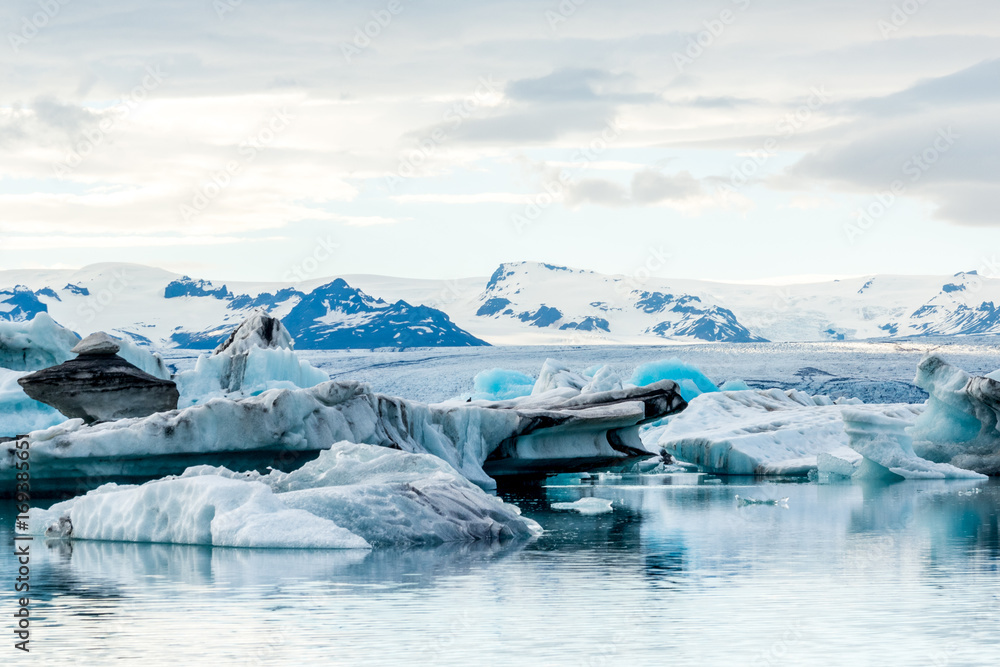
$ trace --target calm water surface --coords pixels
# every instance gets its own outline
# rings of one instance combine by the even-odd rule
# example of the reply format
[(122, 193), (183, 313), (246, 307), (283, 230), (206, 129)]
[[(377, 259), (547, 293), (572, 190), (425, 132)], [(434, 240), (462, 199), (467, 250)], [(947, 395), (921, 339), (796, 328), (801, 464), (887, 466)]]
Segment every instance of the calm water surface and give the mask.
[[(910, 482), (874, 487), (767, 482), (679, 474), (655, 476), (561, 476), (500, 491), (548, 529), (545, 535), (529, 544), (363, 552), (256, 550), (87, 542), (32, 544), (32, 633), (30, 657), (13, 650), (12, 616), (4, 612), (2, 664), (247, 664), (643, 665), (704, 664), (765, 665), (1000, 665), (1000, 484), (991, 482)], [(12, 507), (2, 502), (1, 608), (13, 611)], [(550, 509), (550, 504), (586, 496), (613, 499), (613, 512), (594, 516)], [(786, 505), (738, 505), (735, 496), (788, 501)]]

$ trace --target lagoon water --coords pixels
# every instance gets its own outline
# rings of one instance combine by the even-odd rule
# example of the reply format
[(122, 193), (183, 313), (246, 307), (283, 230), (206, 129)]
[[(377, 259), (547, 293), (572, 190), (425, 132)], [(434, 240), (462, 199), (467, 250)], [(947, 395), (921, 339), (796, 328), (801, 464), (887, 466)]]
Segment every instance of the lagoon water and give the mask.
[[(760, 481), (682, 473), (655, 476), (567, 475), (501, 488), (501, 494), (543, 525), (548, 532), (530, 543), (373, 551), (246, 550), (171, 545), (34, 541), (31, 550), (31, 655), (13, 650), (13, 503), (3, 501), (0, 608), (4, 609), (2, 664), (126, 664), (541, 665), (991, 665), (1000, 664), (1000, 483), (990, 482), (906, 482), (881, 486)], [(613, 500), (611, 512), (594, 515), (554, 510), (549, 505), (591, 496)], [(735, 496), (779, 503), (740, 505)]]

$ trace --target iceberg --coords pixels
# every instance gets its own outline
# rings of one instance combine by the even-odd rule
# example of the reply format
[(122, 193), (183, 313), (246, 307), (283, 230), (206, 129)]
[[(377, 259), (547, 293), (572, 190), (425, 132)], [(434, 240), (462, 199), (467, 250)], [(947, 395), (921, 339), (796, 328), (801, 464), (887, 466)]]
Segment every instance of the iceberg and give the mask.
[[(29, 322), (0, 322), (0, 437), (13, 437), (49, 427), (66, 421), (67, 417), (54, 408), (29, 397), (16, 381), (24, 376), (73, 360), (78, 354), (73, 349), (82, 342), (76, 334), (55, 322), (46, 312), (40, 312)], [(170, 374), (162, 358), (130, 342), (100, 334), (119, 346), (118, 355), (143, 371), (161, 380), (170, 380)]]
[(695, 366), (684, 362), (676, 358), (671, 358), (643, 364), (636, 368), (631, 376), (630, 383), (639, 386), (647, 385), (660, 380), (667, 379), (674, 381), (680, 386), (682, 397), (689, 402), (698, 395), (719, 391), (715, 384)]
[[(562, 397), (560, 391), (504, 402), (451, 402), (432, 406), (374, 393), (366, 383), (329, 381), (307, 389), (273, 389), (245, 399), (215, 398), (187, 408), (141, 417), (88, 425), (76, 419), (31, 434), (33, 490), (48, 492), (126, 478), (132, 480), (176, 474), (196, 463), (235, 465), (242, 469), (299, 465), (339, 440), (364, 443), (438, 456), (480, 487), (496, 488), (484, 465), (497, 475), (534, 467), (556, 471), (622, 461), (636, 456), (649, 457), (638, 438), (638, 425), (681, 410), (685, 405), (670, 380), (646, 387)], [(0, 481), (13, 479), (15, 461), (13, 448), (0, 449)]]
[(623, 388), (623, 384), (619, 377), (606, 365), (596, 365), (587, 369), (581, 374), (573, 371), (559, 361), (549, 358), (543, 364), (537, 379), (517, 371), (496, 368), (479, 372), (474, 378), (474, 391), (471, 400), (500, 401), (510, 400), (528, 396), (573, 396), (580, 394), (618, 390)]
[(535, 382), (535, 378), (517, 371), (495, 368), (488, 370), (481, 371), (473, 377), (474, 392), (471, 398), (475, 400), (506, 400), (531, 395)]
[(63, 363), (75, 355), (70, 351), (80, 340), (76, 334), (58, 324), (45, 312), (39, 312), (32, 320), (15, 322), (0, 321), (0, 367), (18, 371), (35, 371)]
[(543, 532), (537, 523), (520, 515), (518, 508), (486, 493), (463, 478), (445, 462), (432, 456), (340, 441), (304, 467), (291, 473), (235, 473), (223, 467), (202, 466), (188, 469), (182, 476), (152, 481), (140, 486), (106, 485), (45, 510), (31, 509), (28, 524), (34, 534), (54, 538), (207, 545), (233, 547), (358, 549), (382, 546), (403, 546), (470, 541), (493, 541), (530, 538)]
[[(556, 386), (542, 393), (505, 401), (444, 402), (433, 407), (446, 408), (464, 405), (501, 413), (511, 413), (517, 417), (516, 430), (488, 453), (483, 466), (490, 475), (498, 475), (564, 472), (620, 463), (628, 459), (650, 457), (639, 437), (639, 426), (683, 410), (686, 406), (674, 382), (666, 380), (643, 387), (628, 387), (602, 391), (588, 391), (568, 385)], [(593, 379), (607, 386), (597, 373)]]
[(1000, 370), (983, 377), (973, 376), (945, 362), (939, 355), (927, 355), (918, 364), (915, 383), (929, 394), (926, 411), (915, 423), (909, 433), (913, 441), (912, 447), (916, 455), (934, 462), (947, 463), (957, 467), (991, 475), (1000, 474), (1000, 429), (997, 424), (1000, 413)]
[(612, 500), (593, 497), (585, 497), (573, 502), (556, 502), (549, 505), (552, 509), (568, 511), (575, 511), (585, 515), (594, 515), (608, 513), (613, 511)]
[(862, 455), (864, 459), (852, 476), (856, 479), (971, 479), (986, 478), (982, 474), (956, 467), (947, 463), (936, 463), (920, 457), (914, 452), (913, 439), (907, 432), (913, 422), (868, 411), (845, 408), (843, 414), (846, 432), (850, 440), (850, 447)]
[(81, 418), (88, 422), (112, 420), (131, 417), (142, 417), (158, 412), (171, 410), (177, 408), (178, 394), (175, 383), (146, 373), (117, 354), (121, 348), (120, 342), (102, 331), (90, 335), (72, 349), (77, 357), (61, 364), (31, 373), (17, 380), (29, 397), (54, 407), (69, 418)]
[(560, 362), (550, 358), (543, 363), (538, 377), (531, 391), (532, 396), (548, 394), (556, 390), (571, 390), (574, 394), (579, 393), (583, 394), (596, 392), (611, 391), (622, 389), (622, 383), (612, 371), (606, 366), (602, 366), (597, 369), (587, 369), (594, 372), (589, 375), (576, 373)]
[(309, 388), (329, 380), (328, 374), (299, 358), (295, 352), (292, 338), (280, 321), (258, 311), (241, 323), (211, 355), (201, 355), (196, 362), (194, 369), (178, 373), (175, 378), (181, 395), (179, 406), (186, 407), (217, 397), (235, 398), (256, 395), (269, 389), (282, 388)]
[(796, 390), (769, 389), (706, 393), (693, 398), (685, 411), (669, 419), (667, 424), (650, 427), (641, 434), (648, 452), (664, 451), (677, 460), (694, 464), (710, 473), (740, 475), (805, 475), (817, 469), (819, 456), (824, 453), (841, 452), (849, 445), (840, 406), (853, 405), (859, 411), (885, 415), (912, 422), (922, 410), (922, 406), (903, 404), (864, 405), (856, 399), (831, 399), (823, 395), (812, 396)]

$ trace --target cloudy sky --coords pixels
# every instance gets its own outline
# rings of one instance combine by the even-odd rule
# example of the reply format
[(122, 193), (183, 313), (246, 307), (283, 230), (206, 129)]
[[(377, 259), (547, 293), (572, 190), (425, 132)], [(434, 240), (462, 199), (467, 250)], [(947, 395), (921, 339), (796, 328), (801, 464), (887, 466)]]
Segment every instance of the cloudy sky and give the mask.
[(6, 0), (0, 10), (0, 268), (75, 267), (108, 260), (145, 263), (208, 278), (274, 280), (354, 273), (444, 278), (488, 274), (502, 261), (537, 260), (620, 274), (654, 263), (660, 276), (741, 281), (800, 276), (1000, 271), (1000, 3), (983, 0), (724, 0), (697, 2), (563, 0), (486, 2), (375, 0), (361, 2), (233, 0)]

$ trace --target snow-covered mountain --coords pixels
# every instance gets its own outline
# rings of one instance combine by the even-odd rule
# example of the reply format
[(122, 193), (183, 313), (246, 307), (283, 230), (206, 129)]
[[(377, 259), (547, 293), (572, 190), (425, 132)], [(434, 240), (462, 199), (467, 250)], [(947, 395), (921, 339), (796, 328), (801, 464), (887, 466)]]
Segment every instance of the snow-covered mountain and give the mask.
[(106, 330), (155, 347), (176, 347), (192, 349), (213, 349), (244, 319), (258, 309), (280, 319), (294, 336), (297, 349), (320, 349), (484, 345), (488, 344), (456, 326), (443, 311), (399, 300), (390, 303), (352, 287), (342, 279), (327, 279), (295, 284), (241, 283), (215, 283), (144, 266), (121, 264), (98, 264), (76, 271), (0, 272), (0, 319), (23, 320), (32, 318), (37, 312), (46, 311), (58, 322), (83, 335), (95, 330)]
[(1000, 280), (970, 271), (946, 277), (881, 275), (778, 287), (613, 275), (540, 263), (504, 263), (489, 277), (431, 281), (356, 274), (297, 283), (211, 282), (139, 265), (101, 264), (78, 270), (0, 271), (0, 319), (24, 320), (43, 310), (82, 335), (101, 329), (158, 347), (212, 348), (250, 313), (259, 308), (283, 321), (301, 349), (450, 346), (493, 344), (663, 344), (705, 341), (811, 341), (935, 335), (1000, 334)]
[(417, 281), (368, 276), (347, 276), (350, 283), (392, 299), (405, 297), (412, 302), (429, 303), (447, 312), (458, 325), (493, 344), (656, 343), (711, 341), (820, 341), (912, 336), (986, 334), (1000, 333), (1000, 279), (978, 275), (974, 270), (945, 277), (879, 275), (782, 286), (754, 285), (604, 274), (534, 262), (503, 263), (490, 278), (449, 281)]

